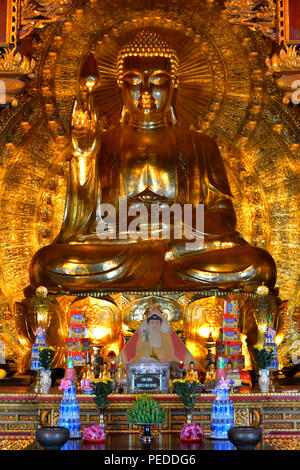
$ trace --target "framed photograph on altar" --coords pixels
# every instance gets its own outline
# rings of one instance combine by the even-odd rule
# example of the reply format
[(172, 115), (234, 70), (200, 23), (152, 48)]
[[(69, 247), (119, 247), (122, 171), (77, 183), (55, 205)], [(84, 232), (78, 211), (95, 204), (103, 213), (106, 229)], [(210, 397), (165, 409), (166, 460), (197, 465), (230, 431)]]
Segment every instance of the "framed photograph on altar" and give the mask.
[(11, 45), (15, 45), (17, 40), (18, 15), (19, 5), (19, 0), (0, 0), (0, 47), (8, 47)]
[(279, 32), (279, 38), (280, 42), (285, 42), (288, 44), (300, 44), (300, 0), (278, 0), (278, 10)]

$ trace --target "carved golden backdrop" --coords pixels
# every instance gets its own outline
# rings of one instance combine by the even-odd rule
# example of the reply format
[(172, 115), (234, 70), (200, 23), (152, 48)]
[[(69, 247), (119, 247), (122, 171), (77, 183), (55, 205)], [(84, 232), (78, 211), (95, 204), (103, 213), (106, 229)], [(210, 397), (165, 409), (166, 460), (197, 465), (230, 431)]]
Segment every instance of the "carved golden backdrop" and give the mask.
[(0, 178), (1, 182), (0, 203), (1, 230), (0, 235), (1, 285), (4, 297), (12, 310), (15, 301), (23, 298), (23, 289), (29, 284), (28, 269), (31, 258), (40, 246), (49, 244), (59, 231), (64, 209), (68, 168), (67, 158), (70, 154), (67, 135), (73, 100), (78, 91), (78, 74), (85, 57), (91, 50), (95, 53), (100, 69), (101, 85), (96, 95), (97, 107), (110, 126), (119, 118), (120, 107), (115, 73), (113, 66), (117, 50), (137, 28), (154, 26), (177, 48), (181, 64), (179, 74), (180, 83), (177, 106), (180, 122), (207, 133), (217, 139), (224, 159), (233, 194), (239, 230), (244, 238), (252, 244), (266, 248), (273, 256), (277, 264), (281, 297), (288, 299), (292, 294), (298, 278), (299, 255), (297, 246), (299, 242), (299, 127), (295, 111), (282, 104), (280, 92), (266, 75), (265, 58), (272, 52), (271, 40), (242, 26), (232, 26), (219, 6), (195, 0), (169, 2), (164, 0), (150, 2), (136, 1), (104, 1), (100, 3), (78, 1), (64, 23), (50, 26), (39, 33), (33, 52), (37, 64), (35, 80), (27, 84), (28, 95), (24, 96), (17, 110), (4, 110), (1, 114), (0, 142), (4, 144), (1, 156)]

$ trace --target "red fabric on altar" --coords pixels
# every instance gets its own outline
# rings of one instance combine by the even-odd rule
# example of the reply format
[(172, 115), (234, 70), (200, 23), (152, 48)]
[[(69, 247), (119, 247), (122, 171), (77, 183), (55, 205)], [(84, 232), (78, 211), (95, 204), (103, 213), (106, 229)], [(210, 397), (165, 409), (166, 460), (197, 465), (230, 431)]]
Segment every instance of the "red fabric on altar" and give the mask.
[(0, 0), (0, 45), (5, 45), (7, 42), (7, 26), (8, 0)]
[(293, 43), (300, 44), (300, 4), (299, 0), (285, 0), (284, 7), (284, 39), (289, 43)]
[(299, 0), (289, 0), (288, 3), (288, 13), (289, 17), (288, 30), (288, 41), (291, 42), (295, 42), (300, 43), (300, 4)]
[(252, 385), (250, 373), (247, 371), (242, 371), (241, 369), (240, 373), (240, 377), (243, 385), (247, 385), (251, 386)]

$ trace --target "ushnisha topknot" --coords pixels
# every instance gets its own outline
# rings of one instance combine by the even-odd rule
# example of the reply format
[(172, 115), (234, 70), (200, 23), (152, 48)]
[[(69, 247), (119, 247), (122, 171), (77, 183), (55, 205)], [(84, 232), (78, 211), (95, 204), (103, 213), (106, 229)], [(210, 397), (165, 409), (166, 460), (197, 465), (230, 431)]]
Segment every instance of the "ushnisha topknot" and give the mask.
[(117, 64), (118, 84), (121, 88), (123, 80), (124, 61), (126, 57), (162, 57), (170, 60), (171, 68), (171, 78), (173, 81), (175, 86), (177, 86), (177, 82), (179, 62), (178, 57), (174, 49), (169, 44), (164, 41), (158, 33), (152, 31), (144, 30), (137, 34), (135, 38), (130, 42), (123, 46), (118, 55), (117, 60)]

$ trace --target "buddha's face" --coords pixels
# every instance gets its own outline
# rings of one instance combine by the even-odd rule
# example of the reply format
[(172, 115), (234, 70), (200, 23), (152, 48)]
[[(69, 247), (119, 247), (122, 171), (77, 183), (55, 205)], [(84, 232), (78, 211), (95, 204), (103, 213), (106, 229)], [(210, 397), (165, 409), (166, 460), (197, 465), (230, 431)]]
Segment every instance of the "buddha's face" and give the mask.
[(149, 321), (149, 328), (153, 331), (159, 331), (161, 328), (161, 324), (160, 320), (154, 319), (153, 319)]
[(127, 57), (124, 63), (122, 94), (123, 102), (133, 117), (145, 119), (146, 118), (154, 119), (162, 117), (165, 115), (172, 101), (174, 86), (170, 73), (170, 63), (169, 59), (154, 57), (149, 58), (137, 57)]

